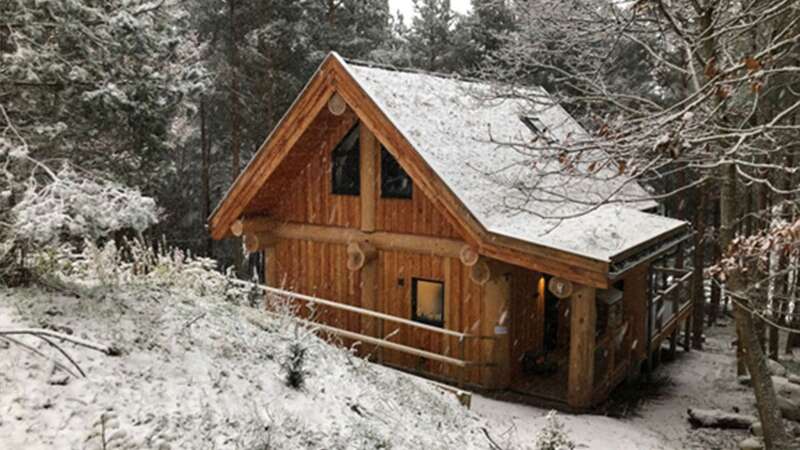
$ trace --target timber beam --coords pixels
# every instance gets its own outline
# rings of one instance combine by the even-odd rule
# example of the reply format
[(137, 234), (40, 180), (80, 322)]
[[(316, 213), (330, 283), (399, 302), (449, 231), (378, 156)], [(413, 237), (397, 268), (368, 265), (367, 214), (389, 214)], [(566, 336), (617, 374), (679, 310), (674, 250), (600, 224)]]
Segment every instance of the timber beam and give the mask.
[(255, 216), (236, 220), (230, 227), (230, 233), (237, 237), (253, 234), (260, 235), (265, 233), (279, 239), (291, 239), (347, 245), (352, 242), (367, 242), (380, 250), (397, 251), (457, 258), (469, 268), (476, 266), (482, 257), (498, 260), (539, 272), (557, 274), (576, 283), (604, 289), (608, 286), (607, 265), (594, 271), (580, 268), (574, 265), (566, 265), (554, 259), (536, 258), (509, 250), (498, 250), (498, 246), (479, 246), (455, 239), (381, 231), (370, 232), (352, 228), (287, 222), (264, 216)]
[[(368, 244), (380, 250), (398, 251), (458, 258), (467, 244), (459, 240), (426, 236), (381, 231), (367, 232), (351, 228), (283, 222), (264, 217), (237, 220), (231, 227), (231, 232), (236, 236), (245, 236), (245, 241), (254, 241), (256, 246), (261, 242), (271, 242), (275, 239), (291, 239), (347, 245), (356, 242), (362, 245)], [(247, 249), (259, 250), (251, 245)]]

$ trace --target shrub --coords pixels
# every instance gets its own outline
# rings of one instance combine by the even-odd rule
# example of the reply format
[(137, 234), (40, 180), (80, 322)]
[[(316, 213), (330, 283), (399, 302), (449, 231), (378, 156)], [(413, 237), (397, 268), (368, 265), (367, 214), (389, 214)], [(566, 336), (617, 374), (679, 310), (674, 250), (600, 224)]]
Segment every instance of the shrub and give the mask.
[(288, 354), (282, 361), (282, 367), (286, 374), (286, 382), (288, 386), (298, 390), (303, 386), (307, 373), (305, 369), (306, 348), (299, 342), (293, 342), (289, 345)]
[(569, 437), (564, 428), (563, 424), (557, 419), (555, 411), (550, 411), (547, 415), (545, 425), (537, 435), (535, 446), (535, 450), (574, 450), (577, 446)]

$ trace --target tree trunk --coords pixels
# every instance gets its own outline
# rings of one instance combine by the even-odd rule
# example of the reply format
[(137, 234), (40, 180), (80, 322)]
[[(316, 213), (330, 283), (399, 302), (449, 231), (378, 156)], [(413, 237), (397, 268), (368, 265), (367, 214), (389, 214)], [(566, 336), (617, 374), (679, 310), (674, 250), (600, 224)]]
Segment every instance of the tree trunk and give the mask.
[[(711, 278), (711, 298), (708, 322), (709, 327), (715, 325), (720, 312), (721, 298), (721, 291), (718, 278)], [(715, 234), (719, 232), (719, 203), (718, 199), (714, 199), (712, 211), (712, 219)], [(712, 260), (716, 265), (721, 259), (721, 249), (719, 243), (719, 239), (713, 239), (711, 243), (712, 256)]]
[(699, 186), (696, 190), (696, 194), (698, 202), (695, 209), (695, 248), (693, 258), (693, 304), (694, 309), (692, 337), (692, 347), (696, 349), (702, 349), (705, 309), (705, 298), (703, 274), (705, 255), (705, 227), (706, 205), (707, 196), (705, 186)]
[[(211, 213), (210, 184), (210, 151), (207, 133), (206, 111), (205, 106), (205, 99), (203, 97), (200, 104), (202, 165), (203, 205), (203, 220), (204, 226)], [(210, 235), (206, 232), (205, 253), (206, 257), (213, 257), (213, 240)]]
[[(788, 448), (787, 437), (766, 360), (758, 339), (752, 314), (736, 301), (733, 305), (739, 344), (743, 358), (751, 377), (759, 415), (763, 428), (764, 441), (767, 449), (781, 449)], [(734, 227), (737, 220), (737, 204), (736, 189), (737, 177), (736, 166), (733, 162), (722, 165), (722, 184), (720, 198), (721, 213), (720, 242), (723, 249), (728, 249), (734, 238)], [(727, 275), (726, 284), (727, 292), (736, 294), (742, 291), (740, 275), (734, 272)]]
[[(238, 45), (235, 12), (235, 0), (229, 1), (230, 27), (230, 62), (231, 80), (230, 103), (231, 146), (232, 162), (232, 182), (235, 182), (240, 170), (240, 155), (241, 139), (240, 135), (239, 94), (240, 88), (239, 84), (238, 61)], [(243, 257), (241, 244), (239, 239), (235, 239), (234, 250), (234, 263), (237, 273), (242, 273)]]

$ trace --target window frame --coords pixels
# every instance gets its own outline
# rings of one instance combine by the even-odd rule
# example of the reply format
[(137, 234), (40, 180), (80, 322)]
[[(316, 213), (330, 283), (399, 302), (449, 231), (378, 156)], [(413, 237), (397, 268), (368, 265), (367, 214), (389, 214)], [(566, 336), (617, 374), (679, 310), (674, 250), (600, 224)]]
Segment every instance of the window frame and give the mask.
[[(444, 328), (446, 313), (445, 309), (446, 287), (444, 281), (417, 277), (412, 277), (411, 290), (411, 295), (412, 299), (411, 304), (411, 320), (428, 325)], [(418, 295), (417, 285), (419, 281), (440, 284), (442, 289), (441, 302), (442, 319), (439, 321), (430, 319), (417, 315)]]
[[(413, 199), (413, 181), (410, 176), (400, 165), (394, 156), (388, 151), (384, 145), (381, 145), (380, 166), (380, 197), (387, 199), (398, 199), (409, 200)], [(387, 193), (383, 186), (385, 186), (387, 161), (392, 161), (406, 177), (408, 181), (408, 193)]]
[[(360, 126), (361, 124), (357, 122), (345, 135), (342, 139), (331, 152), (330, 161), (331, 183), (331, 195), (354, 196), (360, 196), (361, 170)], [(356, 133), (355, 140), (355, 149), (350, 151), (354, 153), (354, 163), (356, 167), (355, 173), (356, 175), (354, 186), (349, 189), (342, 189), (342, 186), (337, 185), (336, 169), (337, 165), (337, 152), (343, 151), (342, 147), (351, 136), (352, 133)]]

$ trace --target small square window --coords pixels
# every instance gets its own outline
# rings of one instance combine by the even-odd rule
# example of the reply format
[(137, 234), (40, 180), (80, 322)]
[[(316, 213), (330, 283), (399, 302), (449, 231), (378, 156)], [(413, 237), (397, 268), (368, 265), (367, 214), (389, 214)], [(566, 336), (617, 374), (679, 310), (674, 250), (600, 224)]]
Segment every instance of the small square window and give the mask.
[(381, 197), (387, 198), (412, 199), (412, 180), (402, 168), (392, 154), (390, 153), (382, 146), (381, 149)]
[(440, 327), (444, 327), (444, 285), (442, 282), (426, 280), (414, 278), (412, 286), (412, 320)]
[(332, 182), (332, 193), (339, 195), (351, 195), (358, 196), (360, 193), (360, 159), (359, 136), (359, 126), (355, 125), (348, 133), (332, 152), (331, 164)]

